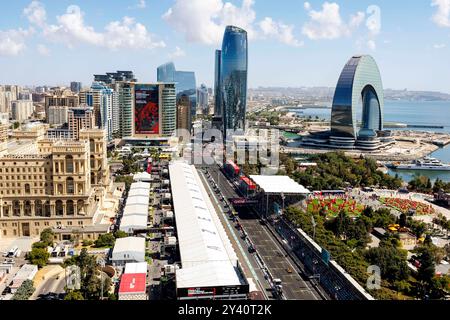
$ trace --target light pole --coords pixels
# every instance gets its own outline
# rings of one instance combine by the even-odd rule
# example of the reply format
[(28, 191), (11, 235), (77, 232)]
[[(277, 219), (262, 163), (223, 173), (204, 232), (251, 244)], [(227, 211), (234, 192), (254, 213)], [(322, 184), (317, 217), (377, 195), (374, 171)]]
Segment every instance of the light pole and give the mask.
[(101, 296), (100, 300), (103, 300), (104, 281), (103, 274), (103, 269), (105, 266), (105, 261), (102, 257), (98, 257), (96, 262), (97, 262), (98, 266), (99, 264), (101, 268)]
[(284, 214), (285, 204), (285, 197), (284, 193), (281, 193), (282, 203), (282, 214)]
[(313, 215), (311, 215), (311, 217), (313, 228), (313, 238), (315, 241), (316, 226), (316, 222)]

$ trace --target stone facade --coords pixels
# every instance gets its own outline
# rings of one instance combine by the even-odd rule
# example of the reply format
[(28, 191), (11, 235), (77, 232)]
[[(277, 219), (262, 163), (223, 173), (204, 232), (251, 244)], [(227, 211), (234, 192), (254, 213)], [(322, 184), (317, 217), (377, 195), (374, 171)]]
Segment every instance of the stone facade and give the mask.
[(109, 184), (109, 173), (106, 156), (106, 143), (104, 130), (93, 129), (80, 131), (80, 140), (64, 140), (42, 139), (36, 142), (37, 146), (37, 154), (7, 154), (0, 157), (0, 237), (38, 236), (44, 228), (82, 228), (93, 224), (97, 208), (102, 202), (106, 189)]

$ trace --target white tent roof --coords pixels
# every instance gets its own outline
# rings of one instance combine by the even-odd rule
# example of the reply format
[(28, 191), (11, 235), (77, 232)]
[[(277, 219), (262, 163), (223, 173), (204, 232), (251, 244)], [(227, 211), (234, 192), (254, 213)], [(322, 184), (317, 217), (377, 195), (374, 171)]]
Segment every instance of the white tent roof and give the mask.
[(151, 174), (150, 174), (146, 172), (141, 172), (139, 173), (138, 173), (133, 176), (133, 180), (136, 181), (141, 181), (145, 182), (147, 181), (151, 181), (152, 177)]
[(139, 196), (141, 197), (144, 196), (149, 196), (149, 188), (148, 190), (144, 188), (133, 188), (135, 189), (130, 189), (128, 196), (128, 198)]
[(115, 245), (113, 249), (112, 256), (112, 260), (132, 260), (141, 262), (145, 261), (145, 238), (137, 237), (128, 237), (124, 238), (120, 238), (116, 240)]
[(148, 220), (148, 216), (142, 215), (129, 215), (123, 217), (120, 224), (120, 230), (129, 233), (134, 229), (134, 230), (139, 229), (143, 229), (147, 228)]
[(230, 262), (210, 262), (205, 264), (201, 264), (196, 266), (184, 268), (176, 270), (176, 280), (178, 288), (207, 287), (214, 286), (225, 286), (240, 285), (241, 283), (234, 269), (234, 265)]
[(147, 262), (141, 262), (137, 263), (127, 263), (126, 262), (124, 274), (147, 274), (148, 269), (148, 265)]
[(283, 193), (288, 194), (307, 194), (311, 193), (310, 191), (299, 184), (289, 177), (287, 176), (269, 176), (251, 175), (250, 178), (266, 193), (279, 194)]
[[(237, 265), (237, 256), (214, 208), (195, 168), (183, 162), (174, 162), (169, 166), (175, 215), (182, 267), (184, 278), (181, 283), (200, 283), (211, 286), (218, 285), (217, 280), (223, 278), (230, 284), (241, 283), (234, 267)], [(204, 271), (194, 272), (197, 270), (209, 270), (209, 276), (205, 278)]]
[(133, 197), (128, 197), (126, 202), (126, 206), (131, 205), (141, 204), (142, 205), (147, 205), (148, 207), (149, 201), (149, 197), (147, 196), (131, 196)]
[(150, 183), (140, 182), (136, 182), (134, 183), (130, 186), (130, 190), (137, 189), (143, 189), (150, 190)]

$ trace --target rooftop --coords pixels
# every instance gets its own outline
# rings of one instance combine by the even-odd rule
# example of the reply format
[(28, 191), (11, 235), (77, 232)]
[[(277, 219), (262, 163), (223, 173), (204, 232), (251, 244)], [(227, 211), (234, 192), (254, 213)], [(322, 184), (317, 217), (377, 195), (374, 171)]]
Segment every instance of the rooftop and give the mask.
[(310, 191), (287, 176), (267, 176), (251, 175), (250, 177), (260, 188), (264, 190), (265, 193), (276, 194), (307, 194), (311, 193)]
[(172, 162), (169, 167), (178, 239), (181, 259), (182, 269), (176, 271), (177, 275), (177, 287), (182, 288), (200, 286), (233, 285), (243, 284), (237, 269), (237, 256), (214, 208), (195, 168), (183, 162)]
[(121, 278), (120, 286), (119, 290), (119, 294), (134, 293), (145, 293), (146, 291), (146, 274), (135, 274), (129, 273), (131, 274), (123, 274)]

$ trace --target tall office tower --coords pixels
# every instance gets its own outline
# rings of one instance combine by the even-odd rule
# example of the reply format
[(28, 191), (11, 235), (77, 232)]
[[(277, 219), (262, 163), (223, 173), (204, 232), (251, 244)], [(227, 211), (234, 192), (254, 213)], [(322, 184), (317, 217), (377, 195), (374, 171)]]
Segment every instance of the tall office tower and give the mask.
[(134, 75), (135, 74), (131, 71), (116, 71), (118, 72), (113, 72), (107, 73), (103, 75), (94, 75), (94, 82), (103, 82), (103, 83), (108, 85), (113, 84), (117, 82), (137, 82), (137, 80)]
[(29, 119), (32, 115), (34, 111), (33, 101), (29, 100), (16, 100), (11, 102), (11, 117), (12, 119), (17, 121), (22, 122)]
[(46, 228), (67, 229), (70, 238), (70, 229), (77, 229), (83, 233), (84, 228), (93, 225), (98, 203), (102, 203), (103, 186), (109, 184), (109, 173), (107, 163), (105, 138), (103, 130), (82, 130), (80, 139), (69, 141), (65, 140), (41, 139), (37, 141), (23, 141), (29, 144), (29, 148), (12, 146), (7, 150), (7, 154), (0, 156), (0, 193), (2, 200), (0, 204), (0, 221), (2, 237), (37, 236)]
[(102, 129), (106, 129), (108, 141), (112, 140), (112, 116), (113, 104), (115, 100), (113, 96), (114, 96), (114, 90), (108, 87), (104, 83), (98, 82), (94, 82), (89, 90), (81, 91), (79, 96), (81, 104), (85, 104), (94, 108), (95, 120), (95, 125)]
[(205, 84), (202, 84), (198, 90), (197, 88), (197, 96), (198, 106), (202, 113), (202, 114), (207, 115), (209, 114), (209, 98), (208, 89)]
[(70, 87), (72, 92), (75, 93), (79, 93), (81, 91), (82, 87), (82, 83), (80, 82), (71, 82)]
[(184, 71), (177, 71), (173, 63), (169, 62), (157, 68), (157, 82), (176, 83), (176, 98), (179, 99), (183, 94), (189, 96), (191, 105), (191, 116), (194, 117), (196, 113), (196, 106), (197, 102), (196, 91), (196, 80), (194, 72)]
[(145, 138), (165, 136), (170, 136), (175, 132), (177, 124), (176, 96), (175, 83), (169, 83), (145, 84), (137, 83), (134, 86), (135, 103), (134, 101), (134, 132), (133, 136), (138, 137)]
[(52, 125), (62, 125), (66, 123), (67, 123), (67, 121), (68, 107), (64, 106), (50, 106), (48, 112), (48, 120), (47, 122)]
[(186, 95), (182, 95), (177, 101), (177, 129), (184, 129), (189, 131), (190, 133), (191, 129), (190, 104), (190, 100), (188, 96)]
[(248, 60), (248, 47), (247, 32), (240, 28), (233, 26), (227, 26), (225, 31), (222, 45), (221, 66), (220, 79), (221, 77), (221, 96), (223, 108), (224, 136), (227, 130), (234, 130), (245, 131), (246, 108), (247, 90)]
[(85, 105), (81, 105), (73, 108), (69, 108), (68, 113), (68, 129), (70, 133), (70, 137), (73, 139), (79, 139), (79, 134), (80, 130), (85, 129), (95, 129), (95, 122), (94, 111), (93, 107)]
[(49, 107), (67, 107), (69, 108), (78, 106), (79, 102), (79, 96), (75, 95), (69, 90), (55, 90), (52, 92), (46, 94), (44, 98), (45, 114), (48, 122), (49, 114)]
[(215, 50), (215, 65), (214, 88), (214, 115), (212, 123), (212, 127), (216, 129), (222, 130), (223, 126), (222, 118), (223, 116), (222, 108), (221, 91), (220, 85), (221, 81), (220, 76), (221, 78), (221, 57), (222, 53), (221, 50)]

